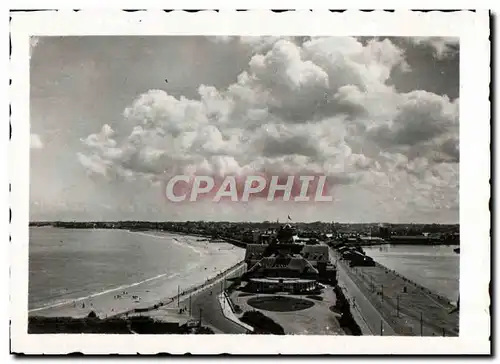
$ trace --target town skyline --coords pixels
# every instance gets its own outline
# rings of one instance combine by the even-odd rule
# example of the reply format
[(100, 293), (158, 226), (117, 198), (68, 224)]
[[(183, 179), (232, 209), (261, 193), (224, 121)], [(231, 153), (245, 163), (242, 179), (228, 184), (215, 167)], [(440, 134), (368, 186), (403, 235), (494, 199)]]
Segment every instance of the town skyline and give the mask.
[(164, 223), (169, 224), (203, 223), (204, 224), (222, 224), (226, 223), (231, 224), (266, 224), (273, 225), (277, 224), (284, 225), (288, 224), (295, 225), (312, 225), (316, 224), (331, 225), (350, 225), (383, 226), (387, 225), (400, 226), (409, 226), (413, 225), (418, 226), (452, 226), (459, 227), (460, 223), (433, 223), (411, 222), (406, 223), (382, 222), (373, 221), (371, 222), (356, 222), (320, 220), (312, 221), (296, 221), (284, 219), (284, 220), (276, 219), (278, 220), (252, 220), (240, 220), (236, 221), (226, 220), (158, 220), (77, 220), (32, 220), (28, 223), (31, 225), (57, 223), (72, 224), (70, 223), (81, 224), (90, 224), (94, 223), (105, 224), (128, 223), (160, 224)]

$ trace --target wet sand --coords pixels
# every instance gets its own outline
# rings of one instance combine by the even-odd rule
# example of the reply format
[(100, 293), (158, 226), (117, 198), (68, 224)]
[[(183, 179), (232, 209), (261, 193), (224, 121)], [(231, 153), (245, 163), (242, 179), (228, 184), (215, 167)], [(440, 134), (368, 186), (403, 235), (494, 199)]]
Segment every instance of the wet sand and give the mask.
[(110, 289), (103, 292), (97, 292), (87, 296), (29, 311), (29, 316), (54, 316), (85, 317), (92, 311), (102, 318), (111, 316), (136, 309), (150, 307), (161, 302), (168, 303), (180, 292), (184, 292), (204, 284), (208, 280), (215, 277), (242, 260), (244, 256), (244, 250), (227, 243), (212, 243), (204, 241), (197, 241), (200, 237), (195, 237), (158, 232), (131, 232), (161, 239), (173, 239), (174, 243), (184, 245), (197, 252), (200, 256), (199, 261), (191, 263), (181, 272), (170, 274), (163, 274), (135, 283)]

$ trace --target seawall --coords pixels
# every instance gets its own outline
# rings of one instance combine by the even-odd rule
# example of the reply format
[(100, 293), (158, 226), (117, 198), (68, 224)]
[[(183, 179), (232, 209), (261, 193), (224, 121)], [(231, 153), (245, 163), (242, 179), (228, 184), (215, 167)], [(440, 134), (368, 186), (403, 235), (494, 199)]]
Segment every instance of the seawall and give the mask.
[(208, 288), (212, 286), (221, 279), (230, 274), (238, 268), (243, 266), (244, 262), (241, 261), (237, 263), (226, 269), (222, 272), (200, 284), (193, 285), (193, 286), (186, 290), (181, 291), (179, 294), (156, 303), (156, 304), (141, 308), (137, 308), (121, 312), (114, 316), (122, 315), (126, 315), (131, 313), (146, 312), (151, 311), (170, 304), (177, 301), (181, 301), (186, 299), (190, 295)]
[(337, 258), (339, 274), (343, 275), (348, 284), (345, 284), (345, 289), (364, 302), (356, 302), (361, 314), (371, 326), (376, 327), (376, 320), (389, 326), (394, 335), (421, 336), (458, 336), (458, 313), (452, 313), (454, 307), (448, 299), (429, 290), (378, 263), (373, 267), (350, 267), (348, 261), (343, 261), (338, 253), (332, 250), (332, 254)]

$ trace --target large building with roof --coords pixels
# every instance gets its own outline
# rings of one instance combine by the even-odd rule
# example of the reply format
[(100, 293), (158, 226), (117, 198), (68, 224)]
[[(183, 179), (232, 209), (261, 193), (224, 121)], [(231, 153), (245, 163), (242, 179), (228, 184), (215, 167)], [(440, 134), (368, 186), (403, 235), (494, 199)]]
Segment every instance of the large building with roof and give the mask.
[(247, 289), (261, 292), (280, 291), (300, 292), (314, 290), (318, 287), (319, 282), (336, 283), (336, 269), (330, 264), (328, 247), (321, 245), (306, 245), (294, 243), (295, 230), (291, 225), (287, 224), (277, 231), (276, 236), (270, 238), (270, 244), (249, 244), (246, 249), (245, 260), (247, 271), (244, 278), (248, 282)]

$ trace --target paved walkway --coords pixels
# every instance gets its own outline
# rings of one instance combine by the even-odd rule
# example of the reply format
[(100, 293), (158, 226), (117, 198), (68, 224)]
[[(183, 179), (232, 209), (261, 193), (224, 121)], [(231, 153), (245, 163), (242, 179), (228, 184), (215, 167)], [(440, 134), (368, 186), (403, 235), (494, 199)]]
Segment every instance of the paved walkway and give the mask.
[(354, 300), (361, 315), (373, 335), (381, 335), (380, 327), (384, 335), (458, 336), (458, 315), (453, 315), (449, 313), (453, 306), (443, 298), (418, 285), (377, 263), (374, 267), (349, 267), (347, 262), (340, 260), (340, 255), (330, 248), (331, 259), (337, 265), (340, 284), (346, 287), (350, 301)]
[(231, 304), (229, 300), (224, 292), (223, 292), (218, 295), (218, 297), (219, 303), (222, 310), (223, 315), (228, 319), (241, 326), (247, 330), (251, 332), (255, 329), (251, 326), (239, 320), (239, 319), (233, 311)]
[[(197, 319), (201, 317), (203, 325), (209, 325), (216, 328), (220, 332), (227, 334), (244, 334), (248, 333), (248, 330), (225, 317), (218, 299), (218, 295), (223, 291), (223, 283), (224, 277), (221, 278), (209, 286), (191, 296), (191, 306), (192, 316)], [(239, 275), (240, 265), (239, 269), (235, 269), (229, 272), (226, 277), (229, 278)], [(181, 306), (189, 308), (189, 297), (181, 301)]]
[(240, 275), (243, 270), (244, 263), (240, 261), (237, 265), (218, 276), (199, 286), (190, 292), (182, 293), (177, 297), (172, 298), (172, 301), (165, 306), (170, 307), (174, 307), (178, 306), (178, 301), (187, 302), (190, 296), (192, 297), (207, 290), (221, 287), (221, 290), (224, 285), (228, 285), (232, 282), (226, 282), (227, 279), (235, 276)]
[[(347, 269), (343, 262), (338, 261), (337, 266), (339, 283), (351, 304), (351, 311), (362, 331), (363, 335), (395, 335), (395, 332), (383, 317), (381, 313), (373, 306), (369, 300), (349, 276)], [(331, 254), (330, 258), (333, 262), (337, 255), (330, 249)]]
[[(140, 315), (154, 317), (155, 319), (168, 321), (175, 320), (186, 321), (191, 318), (197, 320), (201, 319), (203, 325), (211, 328), (215, 333), (236, 334), (246, 334), (248, 330), (226, 318), (223, 313), (217, 296), (223, 289), (225, 279), (237, 276), (243, 271), (244, 263), (239, 264), (217, 277), (188, 293), (181, 294), (178, 298), (176, 297), (158, 309), (140, 313)], [(184, 309), (183, 314), (179, 313), (180, 308)], [(231, 282), (226, 282), (227, 287)]]
[(257, 308), (248, 304), (248, 300), (254, 298), (271, 296), (279, 296), (280, 294), (249, 294), (245, 292), (235, 291), (231, 294), (232, 301), (239, 305), (243, 311), (251, 311), (255, 310), (260, 311), (267, 316), (283, 327), (285, 334), (304, 335), (345, 335), (344, 329), (342, 329), (338, 320), (341, 315), (329, 309), (336, 304), (336, 297), (332, 287), (327, 286), (321, 295), (322, 300), (316, 300), (312, 298), (313, 296), (281, 294), (285, 297), (287, 297), (304, 300), (314, 304), (310, 307), (305, 309), (294, 311), (269, 311), (261, 308)]

